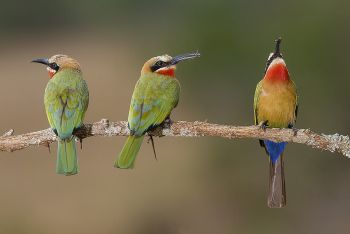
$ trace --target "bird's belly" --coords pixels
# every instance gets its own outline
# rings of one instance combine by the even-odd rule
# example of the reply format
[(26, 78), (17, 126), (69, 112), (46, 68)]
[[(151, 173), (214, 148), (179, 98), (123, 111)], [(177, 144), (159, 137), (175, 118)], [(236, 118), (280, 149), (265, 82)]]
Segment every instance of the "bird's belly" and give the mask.
[(274, 92), (264, 93), (264, 90), (259, 100), (258, 109), (258, 121), (259, 123), (263, 121), (268, 121), (268, 126), (272, 127), (281, 128), (286, 127), (290, 124), (294, 124), (295, 120), (295, 105), (296, 99), (295, 95), (292, 95), (288, 92)]

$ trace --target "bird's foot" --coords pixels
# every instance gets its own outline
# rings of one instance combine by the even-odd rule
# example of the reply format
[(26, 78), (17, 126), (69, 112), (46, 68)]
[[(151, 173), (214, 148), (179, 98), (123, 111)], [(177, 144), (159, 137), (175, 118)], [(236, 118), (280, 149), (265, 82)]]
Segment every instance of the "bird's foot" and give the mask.
[(80, 148), (82, 151), (83, 146), (82, 145), (83, 138), (79, 136), (79, 133), (78, 136), (76, 134), (81, 130), (83, 126), (79, 126), (81, 127), (74, 128), (73, 133), (72, 131), (72, 136), (76, 136), (75, 137), (77, 143), (79, 140), (80, 144)]
[(76, 127), (74, 128), (72, 134), (73, 135), (77, 136), (75, 135), (81, 135), (82, 131), (83, 133), (84, 125), (80, 125), (82, 126)]
[(268, 121), (267, 120), (265, 121), (261, 121), (258, 126), (265, 132), (267, 127), (268, 127)]
[(289, 124), (288, 127), (289, 128), (293, 130), (293, 135), (294, 137), (297, 136), (298, 130), (299, 129), (295, 128), (293, 124)]
[(170, 128), (174, 121), (169, 117), (171, 116), (168, 116), (163, 122), (162, 127), (165, 128)]
[(296, 137), (298, 132), (298, 129), (297, 129), (293, 127), (292, 130), (293, 128), (293, 136)]

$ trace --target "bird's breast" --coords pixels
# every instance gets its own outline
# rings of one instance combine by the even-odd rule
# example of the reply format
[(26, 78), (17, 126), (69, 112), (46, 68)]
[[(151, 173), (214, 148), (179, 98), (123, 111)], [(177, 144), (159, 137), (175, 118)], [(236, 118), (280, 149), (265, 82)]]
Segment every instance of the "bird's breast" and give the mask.
[(263, 83), (258, 105), (258, 121), (268, 121), (268, 125), (271, 127), (287, 127), (291, 123), (295, 123), (296, 94), (294, 86), (290, 83), (283, 82), (279, 84), (277, 83), (271, 83), (273, 84), (267, 82)]

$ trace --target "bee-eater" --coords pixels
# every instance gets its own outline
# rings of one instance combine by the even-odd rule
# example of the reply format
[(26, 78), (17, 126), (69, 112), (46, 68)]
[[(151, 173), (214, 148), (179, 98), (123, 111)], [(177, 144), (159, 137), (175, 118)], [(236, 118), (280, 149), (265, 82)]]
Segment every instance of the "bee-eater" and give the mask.
[(40, 63), (46, 65), (50, 79), (45, 90), (44, 101), (48, 122), (55, 133), (58, 137), (58, 145), (56, 171), (58, 174), (73, 175), (78, 173), (78, 164), (74, 131), (82, 126), (84, 117), (89, 103), (89, 94), (87, 84), (83, 78), (81, 68), (79, 64), (76, 60), (65, 55), (55, 55), (48, 59), (46, 58), (33, 60), (32, 62)]
[(147, 61), (143, 66), (141, 71), (141, 75), (134, 89), (129, 110), (128, 123), (130, 131), (130, 135), (127, 139), (125, 144), (118, 158), (115, 162), (115, 167), (126, 169), (132, 168), (137, 154), (141, 146), (144, 136), (146, 132), (162, 124), (166, 119), (170, 119), (171, 112), (177, 105), (179, 100), (180, 86), (179, 82), (175, 77), (175, 73), (176, 65), (182, 61), (195, 58), (201, 55), (197, 52), (195, 53), (189, 53), (173, 57), (166, 55), (154, 57)]
[[(281, 38), (276, 39), (276, 45), (275, 50), (268, 58), (265, 70), (265, 74), (263, 78), (257, 85), (254, 98), (254, 110), (255, 124), (259, 124), (264, 128), (268, 127), (273, 128), (293, 128), (296, 122), (298, 106), (297, 99), (297, 92), (295, 84), (291, 79), (285, 62), (280, 51)], [(260, 140), (260, 145), (265, 148), (265, 150), (269, 157), (270, 169), (269, 183), (268, 204), (269, 208), (280, 208), (286, 206), (286, 199), (285, 182), (283, 158), (283, 152), (287, 143), (285, 142), (275, 142), (268, 140)]]

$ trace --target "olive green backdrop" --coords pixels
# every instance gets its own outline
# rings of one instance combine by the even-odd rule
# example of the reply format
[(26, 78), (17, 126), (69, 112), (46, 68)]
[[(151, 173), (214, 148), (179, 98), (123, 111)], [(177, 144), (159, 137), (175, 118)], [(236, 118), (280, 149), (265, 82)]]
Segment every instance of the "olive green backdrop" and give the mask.
[[(85, 122), (94, 122), (106, 117), (113, 121), (126, 119), (131, 95), (142, 65), (150, 57), (167, 53), (172, 55), (199, 50), (203, 57), (178, 65), (177, 75), (182, 85), (181, 101), (171, 117), (175, 120), (202, 121), (238, 125), (249, 125), (253, 123), (253, 97), (256, 84), (262, 77), (267, 56), (274, 48), (274, 38), (283, 36), (282, 50), (291, 75), (299, 88), (300, 106), (297, 128), (310, 128), (318, 132), (349, 134), (350, 122), (349, 90), (350, 80), (350, 27), (349, 1), (243, 1), (67, 1), (43, 1), (2, 1), (0, 11), (0, 132), (13, 128), (17, 134), (48, 128), (43, 102), (43, 94), (48, 77), (44, 67), (29, 63), (32, 59), (62, 53), (70, 55), (80, 62), (90, 90), (90, 103)], [(84, 149), (78, 152), (81, 172), (78, 176), (68, 177), (55, 175), (56, 144), (52, 145), (51, 155), (45, 147), (36, 147), (12, 153), (0, 152), (0, 233), (92, 233), (151, 234), (274, 233), (350, 233), (350, 160), (331, 153), (314, 150), (303, 145), (288, 144), (285, 155), (285, 163), (288, 203), (285, 209), (267, 209), (266, 202), (268, 179), (268, 161), (263, 149), (259, 147), (257, 140), (231, 140), (216, 138), (176, 138), (164, 137), (156, 140), (158, 162), (154, 158), (150, 144), (143, 144), (134, 170), (118, 170), (113, 168), (113, 163), (124, 142), (125, 137), (93, 138), (84, 139)]]

